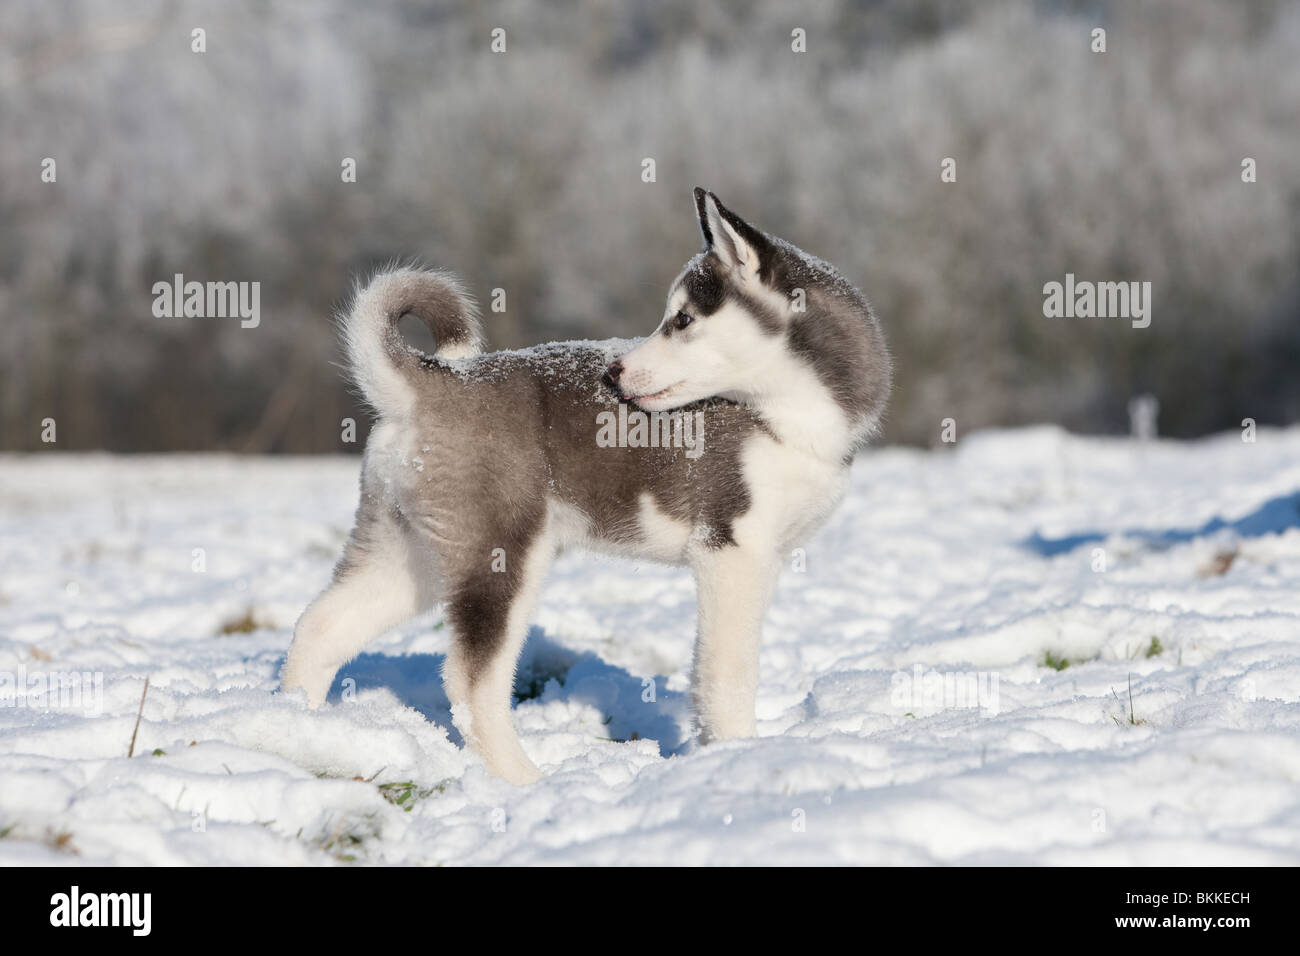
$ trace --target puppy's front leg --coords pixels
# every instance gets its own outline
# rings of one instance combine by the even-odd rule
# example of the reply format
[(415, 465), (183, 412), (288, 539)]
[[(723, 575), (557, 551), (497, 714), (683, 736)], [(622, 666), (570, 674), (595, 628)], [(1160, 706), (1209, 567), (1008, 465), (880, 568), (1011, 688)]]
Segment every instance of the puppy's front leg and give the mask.
[(759, 643), (762, 625), (780, 566), (774, 554), (734, 545), (699, 550), (692, 561), (698, 589), (699, 623), (693, 675), (693, 696), (702, 742), (753, 736), (755, 732), (755, 701), (758, 682)]

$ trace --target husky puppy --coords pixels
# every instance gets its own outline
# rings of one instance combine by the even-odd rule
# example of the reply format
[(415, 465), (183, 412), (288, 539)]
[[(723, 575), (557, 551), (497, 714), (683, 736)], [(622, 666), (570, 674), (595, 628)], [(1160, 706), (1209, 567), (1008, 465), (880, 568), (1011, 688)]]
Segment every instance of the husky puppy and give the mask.
[[(543, 576), (558, 551), (574, 545), (691, 567), (698, 587), (698, 624), (692, 694), (702, 742), (754, 735), (760, 629), (782, 561), (826, 520), (843, 495), (851, 460), (878, 428), (891, 384), (891, 362), (879, 324), (863, 295), (828, 264), (754, 228), (700, 187), (693, 195), (705, 245), (672, 283), (661, 323), (644, 341), (556, 343), (519, 351), (484, 352), (478, 309), (454, 277), (406, 268), (379, 274), (357, 296), (342, 326), (353, 379), (379, 417), (365, 450), (356, 523), (330, 584), (300, 618), (282, 675), (283, 689), (302, 688), (311, 708), (323, 704), (338, 669), (384, 631), (442, 601), (454, 636), (442, 672), (455, 722), (491, 772), (519, 785), (541, 776), (521, 746), (510, 719), (514, 672)], [(395, 325), (408, 312), (425, 321), (438, 344), (431, 357), (405, 344)]]

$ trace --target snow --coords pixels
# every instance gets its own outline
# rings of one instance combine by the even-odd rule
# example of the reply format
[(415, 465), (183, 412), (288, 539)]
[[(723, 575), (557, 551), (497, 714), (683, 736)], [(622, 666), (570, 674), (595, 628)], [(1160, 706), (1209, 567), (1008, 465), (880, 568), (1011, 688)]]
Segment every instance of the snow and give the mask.
[[(1048, 427), (974, 434), (932, 452), (884, 447), (859, 456), (847, 501), (782, 578), (763, 641), (758, 739), (699, 748), (691, 743), (687, 697), (695, 596), (686, 571), (583, 555), (564, 556), (546, 586), (517, 683), (523, 745), (549, 776), (525, 790), (488, 777), (451, 727), (438, 673), (449, 636), (437, 609), (382, 638), (342, 672), (327, 706), (317, 713), (275, 689), (296, 616), (327, 580), (356, 506), (357, 458), (265, 459), (216, 456), (119, 457), (54, 453), (0, 458), (0, 862), (116, 864), (635, 864), (772, 863), (1297, 864), (1300, 850), (1300, 427), (1182, 443), (1083, 438)], [(88, 695), (74, 705), (14, 691), (14, 680), (72, 672), (89, 674)], [(150, 682), (132, 758), (127, 755), (146, 676)]]

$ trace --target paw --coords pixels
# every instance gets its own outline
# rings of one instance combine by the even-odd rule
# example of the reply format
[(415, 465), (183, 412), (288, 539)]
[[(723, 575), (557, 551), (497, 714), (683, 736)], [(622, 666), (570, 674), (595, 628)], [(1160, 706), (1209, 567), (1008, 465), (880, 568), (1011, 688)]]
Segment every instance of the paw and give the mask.
[(487, 769), (490, 774), (501, 778), (518, 787), (526, 786), (537, 782), (542, 779), (543, 775), (539, 769), (527, 758), (504, 762), (487, 762)]
[(756, 718), (751, 714), (728, 714), (709, 719), (701, 718), (697, 736), (699, 743), (703, 745), (729, 740), (757, 737)]
[(302, 667), (294, 667), (291, 659), (281, 672), (280, 692), (284, 694), (294, 694), (304, 697), (308, 708), (312, 710), (319, 709), (324, 703), (333, 679), (332, 674), (323, 679), (318, 675), (314, 676), (304, 673)]

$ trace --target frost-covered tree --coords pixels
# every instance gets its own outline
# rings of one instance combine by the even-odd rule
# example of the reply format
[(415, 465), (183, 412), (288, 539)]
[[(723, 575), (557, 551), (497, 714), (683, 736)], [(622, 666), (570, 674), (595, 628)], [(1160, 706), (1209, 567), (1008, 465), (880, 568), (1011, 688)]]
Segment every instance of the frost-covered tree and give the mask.
[[(655, 324), (669, 280), (698, 243), (688, 189), (704, 183), (752, 221), (832, 261), (877, 304), (900, 364), (889, 437), (927, 443), (942, 418), (957, 415), (963, 427), (1053, 419), (1078, 429), (1125, 431), (1129, 398), (1144, 391), (1160, 398), (1162, 434), (1189, 435), (1239, 422), (1292, 420), (1300, 411), (1300, 124), (1300, 5), (1293, 2), (995, 3), (750, 3), (642, 2), (311, 4), (14, 0), (0, 10), (0, 448), (36, 448), (42, 417), (59, 419), (59, 448), (339, 450), (339, 419), (360, 414), (338, 377), (331, 314), (356, 275), (393, 258), (415, 257), (461, 272), (483, 301), (504, 288), (507, 310), (487, 313), (491, 343), (508, 347), (551, 337), (643, 334)], [(261, 282), (263, 323), (253, 331), (225, 321), (162, 321), (151, 315), (151, 286), (179, 272), (192, 279)], [(1093, 280), (1151, 281), (1153, 325), (1044, 319), (1042, 285), (1070, 273)], [(1106, 53), (1089, 48), (1093, 28), (1107, 30)], [(495, 28), (505, 29), (505, 52), (490, 49)], [(42, 181), (44, 159), (55, 160), (56, 182)], [(194, 29), (205, 30), (205, 53), (192, 50)], [(952, 158), (955, 182), (940, 179), (943, 159)], [(793, 29), (804, 30), (806, 51), (792, 50)], [(345, 158), (355, 162), (355, 183), (340, 175)]]

